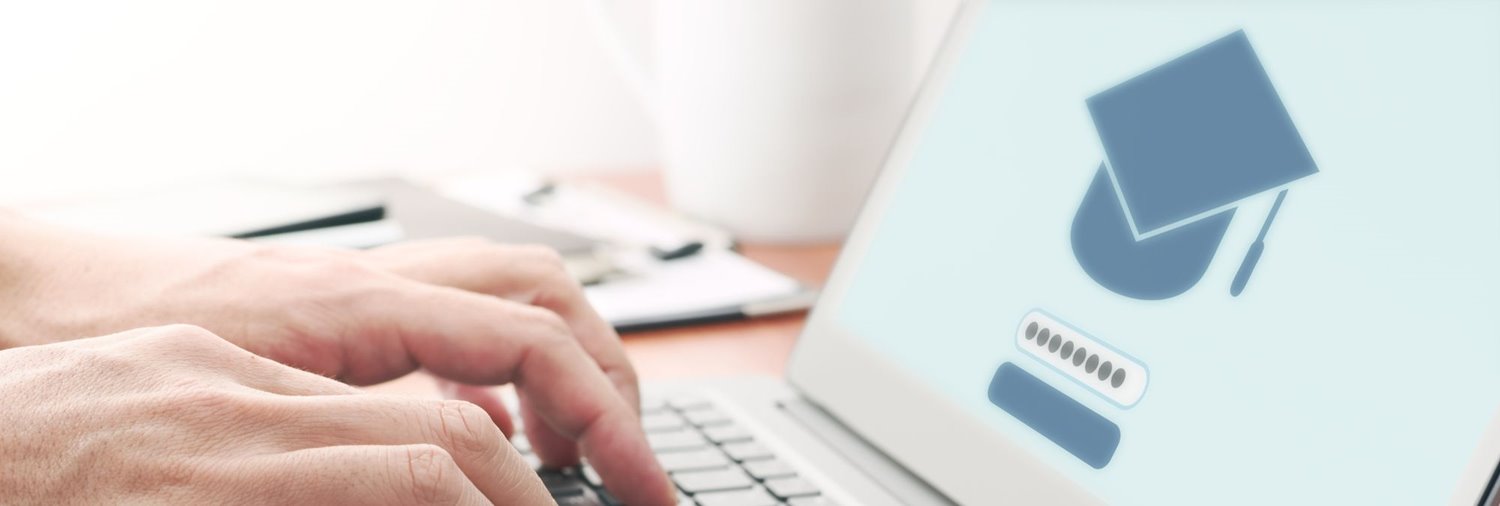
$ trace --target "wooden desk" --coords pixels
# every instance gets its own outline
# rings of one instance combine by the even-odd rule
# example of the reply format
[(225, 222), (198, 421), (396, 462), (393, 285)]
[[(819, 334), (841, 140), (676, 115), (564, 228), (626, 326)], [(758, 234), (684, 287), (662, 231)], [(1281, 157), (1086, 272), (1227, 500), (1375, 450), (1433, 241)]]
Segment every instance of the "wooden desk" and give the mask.
[[(804, 322), (804, 315), (797, 314), (734, 322), (708, 324), (632, 333), (622, 336), (625, 348), (642, 379), (647, 381), (688, 377), (755, 374), (776, 375), (781, 373)], [(821, 286), (826, 279), (839, 251), (838, 244), (791, 246), (744, 244), (741, 251), (749, 258), (811, 286)], [(659, 203), (666, 201), (658, 172), (632, 172), (617, 174), (583, 176), (578, 179), (602, 183)], [(397, 380), (367, 388), (376, 392), (429, 397), (438, 395), (432, 377), (419, 372)]]

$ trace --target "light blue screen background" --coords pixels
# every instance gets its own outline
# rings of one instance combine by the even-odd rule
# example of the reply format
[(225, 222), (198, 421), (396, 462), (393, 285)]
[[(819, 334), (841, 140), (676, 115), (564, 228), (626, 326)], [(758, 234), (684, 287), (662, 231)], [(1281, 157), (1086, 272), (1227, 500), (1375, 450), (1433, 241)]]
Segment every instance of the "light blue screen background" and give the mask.
[[(926, 126), (837, 315), (840, 324), (910, 369), (947, 397), (1106, 501), (1124, 504), (1282, 504), (1433, 504), (1447, 502), (1484, 429), (1500, 407), (1500, 79), (1500, 9), (1495, 2), (1247, 2), (1243, 5), (1158, 2), (1138, 5), (1039, 1), (990, 5), (981, 16)], [(1244, 28), (1322, 172), (1294, 184), (1268, 238), (1265, 255), (1241, 298), (1227, 295), (1231, 280), (1273, 199), (1274, 191), (1244, 204), (1203, 281), (1181, 297), (1155, 302), (1126, 299), (1097, 286), (1076, 264), (1069, 245), (1071, 219), (1103, 155), (1083, 99), (1238, 28)], [(1030, 308), (1042, 308), (1142, 360), (1151, 370), (1150, 385), (1138, 406), (1121, 410), (1018, 351), (1012, 342), (1018, 320)], [(1123, 439), (1112, 463), (1100, 471), (1088, 467), (988, 402), (985, 391), (999, 363), (1016, 364), (1120, 425)]]

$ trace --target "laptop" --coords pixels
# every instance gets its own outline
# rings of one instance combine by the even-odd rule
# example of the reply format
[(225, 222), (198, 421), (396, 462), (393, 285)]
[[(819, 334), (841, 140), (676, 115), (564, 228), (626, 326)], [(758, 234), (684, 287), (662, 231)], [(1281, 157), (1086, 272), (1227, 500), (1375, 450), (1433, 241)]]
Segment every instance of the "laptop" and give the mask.
[[(1492, 0), (1132, 2), (1112, 1), (996, 0), (965, 3), (782, 377), (653, 385), (643, 408), (647, 435), (689, 505), (1287, 504), (1493, 505), (1500, 452), (1500, 7)], [(541, 472), (561, 504), (613, 504), (587, 467)]]

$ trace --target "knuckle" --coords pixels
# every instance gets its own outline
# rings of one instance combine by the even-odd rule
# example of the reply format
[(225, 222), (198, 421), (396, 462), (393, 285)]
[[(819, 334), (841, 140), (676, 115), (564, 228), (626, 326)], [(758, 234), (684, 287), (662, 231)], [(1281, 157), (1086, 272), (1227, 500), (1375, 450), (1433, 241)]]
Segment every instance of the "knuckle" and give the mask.
[(440, 429), (448, 443), (455, 450), (470, 453), (481, 453), (494, 448), (499, 439), (498, 428), (483, 409), (470, 402), (454, 400), (445, 400), (440, 403), (439, 413)]
[(145, 339), (170, 351), (197, 353), (210, 353), (214, 354), (242, 352), (240, 349), (209, 330), (195, 325), (185, 324), (174, 324), (154, 328), (144, 334)]
[(536, 341), (532, 348), (532, 353), (528, 354), (528, 358), (545, 362), (560, 362), (569, 363), (588, 358), (580, 344), (575, 340), (553, 334), (549, 334)]
[(461, 497), (460, 487), (461, 472), (453, 458), (445, 449), (435, 445), (417, 445), (408, 449), (406, 456), (407, 485), (406, 496), (414, 504), (453, 504)]
[(530, 314), (526, 317), (537, 327), (542, 343), (566, 344), (573, 342), (570, 328), (565, 319), (556, 313), (546, 309), (532, 306), (524, 309)]
[(638, 373), (627, 363), (624, 367), (620, 367), (611, 371), (611, 375), (617, 384), (629, 389), (638, 393), (640, 380)]
[(146, 336), (152, 338), (172, 342), (181, 342), (185, 343), (219, 339), (217, 335), (200, 326), (188, 324), (172, 324), (153, 328)]

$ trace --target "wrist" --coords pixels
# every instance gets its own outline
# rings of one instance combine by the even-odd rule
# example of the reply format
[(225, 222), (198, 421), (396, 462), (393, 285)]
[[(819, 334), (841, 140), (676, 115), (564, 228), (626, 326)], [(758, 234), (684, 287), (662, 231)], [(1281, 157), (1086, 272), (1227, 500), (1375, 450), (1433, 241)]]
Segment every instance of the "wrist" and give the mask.
[(28, 337), (29, 322), (33, 317), (33, 312), (28, 306), (36, 302), (33, 296), (41, 287), (42, 274), (36, 251), (40, 240), (34, 232), (34, 224), (16, 212), (0, 207), (0, 350), (31, 344), (38, 344)]

